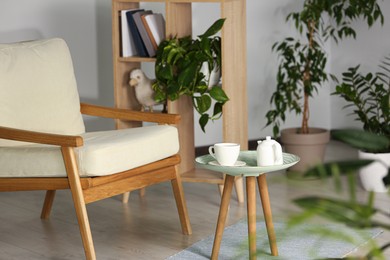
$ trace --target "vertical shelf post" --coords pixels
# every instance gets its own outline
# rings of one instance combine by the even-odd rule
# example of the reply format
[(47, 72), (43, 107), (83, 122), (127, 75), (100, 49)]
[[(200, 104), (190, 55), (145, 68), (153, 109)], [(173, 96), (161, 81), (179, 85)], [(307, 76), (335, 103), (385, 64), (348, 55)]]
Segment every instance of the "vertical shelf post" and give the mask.
[(246, 63), (246, 0), (235, 1), (231, 1), (223, 1), (221, 4), (221, 14), (226, 20), (222, 30), (222, 85), (230, 100), (223, 106), (223, 140), (226, 142), (234, 142), (240, 144), (242, 150), (248, 150), (248, 130), (247, 107), (246, 72), (247, 74)]
[[(195, 154), (194, 125), (194, 119), (192, 99), (190, 97), (182, 96), (176, 101), (168, 103), (168, 113), (176, 113), (181, 115), (181, 120), (178, 126), (179, 134), (180, 147), (181, 163), (179, 167), (180, 174), (193, 170), (195, 166), (194, 162)], [(192, 34), (192, 8), (191, 3), (178, 3), (171, 1), (167, 1), (166, 4), (167, 37), (173, 37), (175, 36), (180, 37), (187, 36)]]

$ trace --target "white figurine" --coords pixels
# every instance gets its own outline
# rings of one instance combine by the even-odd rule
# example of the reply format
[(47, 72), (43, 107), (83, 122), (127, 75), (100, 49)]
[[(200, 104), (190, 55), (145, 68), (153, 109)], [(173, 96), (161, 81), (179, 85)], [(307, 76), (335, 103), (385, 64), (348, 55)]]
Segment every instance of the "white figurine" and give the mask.
[(160, 104), (158, 103), (154, 100), (154, 90), (152, 89), (152, 85), (155, 81), (148, 78), (141, 69), (135, 69), (130, 72), (130, 77), (129, 84), (131, 87), (135, 87), (135, 94), (138, 101), (142, 106), (142, 111), (145, 111), (146, 106), (148, 108), (150, 112), (153, 112), (153, 106)]

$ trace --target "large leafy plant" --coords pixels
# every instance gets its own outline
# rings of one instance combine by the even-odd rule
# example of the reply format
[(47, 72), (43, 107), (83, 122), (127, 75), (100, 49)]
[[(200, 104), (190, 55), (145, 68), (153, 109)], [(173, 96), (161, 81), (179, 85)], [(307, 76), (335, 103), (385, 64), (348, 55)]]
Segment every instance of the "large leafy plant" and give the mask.
[[(205, 131), (205, 127), (209, 120), (214, 120), (221, 117), (223, 105), (229, 100), (223, 89), (219, 86), (208, 87), (209, 80), (201, 71), (203, 64), (206, 63), (210, 72), (217, 66), (221, 69), (221, 38), (214, 35), (220, 31), (224, 23), (225, 19), (219, 19), (203, 34), (192, 40), (191, 36), (168, 39), (164, 40), (158, 47), (155, 66), (156, 81), (153, 85), (156, 101), (161, 102), (168, 100), (174, 101), (183, 95), (191, 96), (194, 107), (200, 115), (199, 123), (203, 131)], [(214, 105), (212, 113), (208, 112), (212, 106), (214, 100)]]
[[(305, 211), (304, 212), (292, 218), (290, 222), (295, 223), (305, 222), (308, 218), (315, 216), (320, 216), (329, 220), (341, 223), (354, 228), (360, 229), (378, 227), (385, 229), (390, 230), (390, 217), (388, 209), (375, 208), (375, 193), (371, 191), (368, 195), (365, 202), (358, 201), (356, 194), (356, 179), (354, 175), (359, 168), (366, 166), (375, 161), (371, 160), (356, 160), (330, 162), (318, 165), (308, 170), (305, 175), (309, 177), (315, 176), (324, 178), (333, 177), (336, 185), (336, 191), (342, 192), (345, 187), (349, 195), (347, 199), (332, 198), (317, 196), (309, 196), (296, 199), (293, 202)], [(382, 150), (387, 147), (390, 147), (390, 140), (384, 136), (361, 130), (333, 130), (332, 137), (338, 140), (351, 145), (357, 148), (367, 150)], [(379, 257), (384, 260), (383, 251), (390, 248), (390, 241), (379, 247), (375, 247), (369, 252), (365, 258), (357, 258), (360, 259), (379, 259), (373, 257)], [(383, 179), (385, 185), (390, 187), (390, 167), (388, 173)], [(335, 234), (340, 238), (346, 238), (346, 234)], [(343, 175), (347, 180), (346, 185), (341, 182)], [(390, 197), (390, 189), (388, 194)]]
[(326, 71), (327, 57), (325, 43), (330, 39), (337, 42), (346, 37), (356, 37), (356, 33), (352, 26), (353, 20), (362, 19), (367, 22), (368, 26), (372, 26), (379, 19), (383, 24), (383, 16), (380, 7), (375, 0), (305, 0), (302, 11), (290, 13), (287, 17), (285, 21), (292, 22), (300, 35), (296, 38), (290, 37), (286, 38), (282, 41), (275, 43), (272, 48), (279, 56), (279, 65), (277, 73), (277, 87), (271, 98), (272, 109), (266, 113), (267, 121), (266, 126), (273, 125), (273, 132), (276, 137), (279, 134), (281, 122), (285, 121), (287, 112), (293, 111), (297, 114), (302, 114), (302, 120), (300, 133), (304, 134), (309, 132), (309, 100), (328, 79), (334, 77)]
[[(370, 132), (386, 136), (390, 139), (390, 57), (386, 57), (380, 65), (380, 72), (363, 74), (359, 71), (360, 66), (353, 67), (349, 68), (347, 72), (343, 73), (343, 78), (342, 83), (336, 86), (336, 90), (333, 94), (341, 96), (348, 103), (345, 107), (353, 107), (353, 114), (357, 117), (355, 118), (363, 123), (363, 129)], [(390, 146), (382, 150), (385, 152), (390, 152)]]

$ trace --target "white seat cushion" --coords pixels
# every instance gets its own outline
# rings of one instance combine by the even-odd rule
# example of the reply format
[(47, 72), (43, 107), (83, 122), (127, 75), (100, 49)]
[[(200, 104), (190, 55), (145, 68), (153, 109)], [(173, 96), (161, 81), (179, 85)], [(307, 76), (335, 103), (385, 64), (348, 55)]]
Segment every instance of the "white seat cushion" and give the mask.
[[(118, 130), (86, 133), (81, 135), (84, 139), (84, 146), (76, 148), (76, 155), (79, 167), (79, 173), (81, 177), (94, 176), (102, 176), (120, 172), (131, 169), (159, 160), (166, 158), (175, 154), (179, 151), (178, 131), (175, 127), (166, 125), (158, 125), (144, 127)], [(12, 147), (0, 147), (0, 177), (65, 177), (66, 175), (64, 164), (61, 153), (60, 148), (55, 146), (41, 145), (32, 144), (28, 145)]]

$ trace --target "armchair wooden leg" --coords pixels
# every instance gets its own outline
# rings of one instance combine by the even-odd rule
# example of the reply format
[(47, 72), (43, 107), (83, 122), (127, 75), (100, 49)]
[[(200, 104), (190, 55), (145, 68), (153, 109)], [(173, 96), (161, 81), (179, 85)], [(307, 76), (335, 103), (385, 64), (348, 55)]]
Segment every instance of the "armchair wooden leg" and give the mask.
[(178, 211), (181, 224), (182, 232), (183, 234), (190, 235), (192, 234), (192, 230), (188, 214), (188, 212), (183, 190), (180, 174), (179, 174), (177, 168), (176, 171), (176, 178), (171, 181), (174, 195)]
[(122, 203), (127, 204), (130, 196), (130, 192), (125, 192), (124, 194), (123, 192)]
[(41, 213), (41, 219), (48, 219), (50, 215), (53, 202), (55, 197), (56, 191), (57, 190), (47, 190), (43, 206)]
[(142, 188), (138, 191), (141, 192), (138, 194), (142, 197), (145, 196), (146, 192), (146, 188)]
[(87, 260), (96, 260), (96, 256), (94, 248), (90, 226), (86, 209), (86, 205), (84, 199), (83, 191), (82, 190), (74, 153), (73, 149), (69, 147), (63, 147), (61, 148), (66, 170), (68, 175), (68, 179), (76, 213), (79, 225), (79, 227), (84, 247), (85, 254)]
[[(123, 192), (122, 202), (123, 204), (127, 204), (129, 200), (130, 194), (130, 192), (125, 192), (124, 194)], [(139, 192), (139, 194), (141, 197), (145, 196), (146, 192), (146, 188), (143, 188), (139, 189), (140, 194)]]

